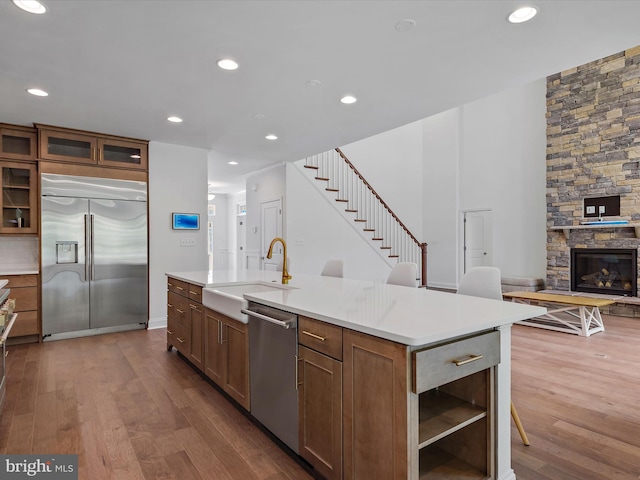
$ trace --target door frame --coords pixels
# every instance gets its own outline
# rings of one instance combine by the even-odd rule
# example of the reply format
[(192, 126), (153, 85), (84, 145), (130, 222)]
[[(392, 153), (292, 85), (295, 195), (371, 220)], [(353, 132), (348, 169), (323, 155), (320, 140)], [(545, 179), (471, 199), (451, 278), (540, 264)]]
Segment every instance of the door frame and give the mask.
[(485, 246), (488, 250), (488, 258), (490, 258), (489, 264), (493, 265), (494, 261), (493, 248), (493, 235), (494, 231), (493, 226), (493, 209), (489, 208), (477, 208), (475, 209), (469, 209), (461, 210), (459, 221), (460, 221), (459, 230), (461, 233), (459, 239), (459, 261), (458, 284), (466, 272), (466, 251), (467, 237), (466, 220), (467, 214), (483, 212), (490, 214), (491, 224), (489, 225), (491, 234), (491, 239), (490, 244)]

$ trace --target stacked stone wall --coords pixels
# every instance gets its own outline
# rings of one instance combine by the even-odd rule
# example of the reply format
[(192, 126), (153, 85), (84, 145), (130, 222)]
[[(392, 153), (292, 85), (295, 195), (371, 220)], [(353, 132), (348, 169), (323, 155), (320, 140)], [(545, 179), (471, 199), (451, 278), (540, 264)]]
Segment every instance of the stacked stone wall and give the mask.
[(638, 248), (640, 242), (633, 228), (607, 228), (570, 230), (567, 239), (563, 230), (552, 230), (551, 227), (576, 226), (584, 220), (583, 203), (584, 198), (620, 195), (620, 218), (640, 224), (640, 46), (548, 77), (547, 82), (547, 277), (548, 288), (570, 290), (569, 265), (570, 247), (608, 248)]

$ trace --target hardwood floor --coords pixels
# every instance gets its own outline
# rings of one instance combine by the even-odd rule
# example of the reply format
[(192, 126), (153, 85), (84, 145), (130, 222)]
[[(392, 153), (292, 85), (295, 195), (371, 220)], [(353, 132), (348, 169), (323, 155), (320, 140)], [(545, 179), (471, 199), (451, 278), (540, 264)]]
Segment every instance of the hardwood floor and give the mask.
[(124, 479), (203, 480), (221, 479), (297, 480), (313, 478), (223, 396), (173, 352), (166, 352), (166, 332), (162, 330), (138, 331), (11, 347), (7, 358), (8, 388), (5, 406), (0, 418), (0, 453), (79, 454), (79, 480)]
[(605, 332), (585, 337), (517, 325), (513, 327), (512, 362), (512, 398), (516, 406), (531, 445), (524, 447), (514, 425), (512, 429), (512, 466), (519, 480), (627, 480), (640, 478), (640, 319), (605, 316)]
[[(273, 441), (173, 352), (166, 352), (164, 330), (150, 330), (8, 347), (8, 394), (0, 420), (0, 453), (79, 453), (79, 480), (123, 479), (220, 480), (301, 480), (313, 478), (308, 471), (278, 447)], [(628, 480), (640, 477), (640, 319), (606, 316), (606, 331), (587, 338), (523, 326), (513, 327), (513, 398), (531, 443), (530, 447), (523, 446), (514, 425), (512, 429), (512, 461), (518, 480)]]

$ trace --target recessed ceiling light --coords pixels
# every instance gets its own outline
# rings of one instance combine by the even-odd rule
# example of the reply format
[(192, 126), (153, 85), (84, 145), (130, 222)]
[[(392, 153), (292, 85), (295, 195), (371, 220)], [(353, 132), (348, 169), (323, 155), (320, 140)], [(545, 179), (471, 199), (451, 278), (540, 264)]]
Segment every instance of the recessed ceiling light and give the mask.
[(182, 118), (175, 116), (170, 116), (166, 119), (170, 122), (175, 123), (180, 123), (184, 120)]
[(238, 68), (238, 64), (233, 60), (229, 59), (222, 59), (217, 62), (217, 64), (221, 69), (228, 70), (235, 70)]
[(47, 10), (44, 4), (38, 1), (34, 0), (13, 0), (13, 4), (25, 11), (35, 14), (44, 14)]
[(525, 22), (532, 19), (538, 12), (538, 8), (531, 6), (525, 6), (519, 8), (513, 12), (509, 15), (508, 20), (510, 23), (514, 23), (516, 24)]
[(345, 104), (352, 104), (357, 102), (357, 98), (351, 95), (344, 95), (339, 101)]
[(29, 93), (36, 96), (44, 97), (48, 96), (48, 93), (45, 91), (40, 89), (34, 88), (30, 88), (26, 90)]
[(236, 165), (239, 163), (235, 161), (229, 161), (228, 164), (231, 165)]
[(259, 113), (257, 113), (253, 115), (253, 118), (257, 120), (262, 120), (266, 118), (266, 115)]
[(317, 87), (321, 86), (321, 81), (319, 80), (308, 80), (305, 82), (307, 86), (312, 87)]
[(272, 134), (269, 134), (265, 136), (265, 139), (270, 140), (276, 140), (278, 137), (276, 135)]

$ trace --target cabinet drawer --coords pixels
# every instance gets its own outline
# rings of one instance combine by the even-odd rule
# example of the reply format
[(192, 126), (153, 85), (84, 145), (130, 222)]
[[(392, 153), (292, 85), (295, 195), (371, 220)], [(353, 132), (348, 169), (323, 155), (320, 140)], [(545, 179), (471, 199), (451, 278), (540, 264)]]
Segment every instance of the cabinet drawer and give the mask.
[(186, 355), (188, 355), (190, 351), (189, 344), (190, 346), (190, 339), (189, 330), (182, 325), (174, 321), (169, 320), (167, 330), (167, 341), (172, 344), (177, 350)]
[(187, 289), (185, 294), (186, 294), (191, 301), (196, 302), (201, 304), (202, 302), (202, 287), (195, 285), (191, 284), (187, 284)]
[(23, 287), (17, 288), (13, 287), (10, 292), (10, 298), (14, 298), (16, 301), (15, 311), (20, 312), (38, 310), (38, 302), (37, 287)]
[(188, 292), (188, 283), (174, 278), (169, 278), (167, 283), (168, 287), (168, 290), (176, 293), (180, 295), (187, 296)]
[(38, 316), (36, 311), (30, 311), (28, 312), (23, 312), (19, 313), (13, 326), (9, 334), (9, 338), (10, 338), (28, 335), (34, 335), (39, 333), (38, 322)]
[(453, 342), (417, 351), (412, 353), (413, 369), (413, 393), (420, 393), (491, 367), (500, 363), (500, 332), (496, 330)]
[(318, 321), (307, 317), (300, 316), (298, 324), (298, 339), (299, 343), (312, 349), (325, 354), (338, 360), (342, 360), (342, 328), (337, 326)]
[(178, 322), (184, 326), (188, 326), (189, 303), (188, 299), (173, 292), (168, 292), (167, 313), (168, 318)]
[(38, 275), (26, 274), (28, 275), (7, 275), (2, 277), (7, 279), (8, 283), (5, 288), (28, 287), (33, 287), (37, 286)]

